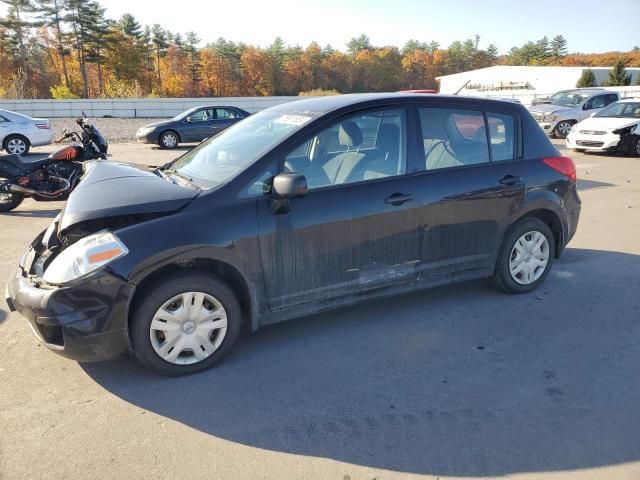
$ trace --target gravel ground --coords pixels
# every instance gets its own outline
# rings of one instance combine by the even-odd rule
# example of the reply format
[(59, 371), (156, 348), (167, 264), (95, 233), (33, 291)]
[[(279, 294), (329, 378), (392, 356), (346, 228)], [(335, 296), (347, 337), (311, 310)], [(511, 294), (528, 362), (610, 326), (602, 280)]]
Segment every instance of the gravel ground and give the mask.
[[(107, 139), (110, 144), (134, 142), (136, 141), (135, 133), (141, 127), (164, 119), (156, 118), (146, 118), (142, 119), (128, 118), (89, 118), (90, 122), (96, 125), (99, 130)], [(60, 137), (64, 129), (70, 130), (79, 131), (79, 127), (76, 124), (74, 118), (54, 118), (49, 120), (56, 137)]]

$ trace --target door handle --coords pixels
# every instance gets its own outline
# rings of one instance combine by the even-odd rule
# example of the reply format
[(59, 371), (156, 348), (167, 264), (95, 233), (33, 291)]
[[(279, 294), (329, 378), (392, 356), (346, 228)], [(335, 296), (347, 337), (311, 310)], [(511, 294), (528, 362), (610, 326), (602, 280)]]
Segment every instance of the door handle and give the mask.
[(523, 181), (522, 177), (520, 176), (514, 176), (509, 174), (503, 177), (499, 180), (499, 183), (503, 185), (511, 186), (522, 183)]
[(406, 202), (413, 200), (413, 196), (414, 195), (410, 194), (395, 193), (385, 198), (385, 203), (395, 206), (399, 206)]

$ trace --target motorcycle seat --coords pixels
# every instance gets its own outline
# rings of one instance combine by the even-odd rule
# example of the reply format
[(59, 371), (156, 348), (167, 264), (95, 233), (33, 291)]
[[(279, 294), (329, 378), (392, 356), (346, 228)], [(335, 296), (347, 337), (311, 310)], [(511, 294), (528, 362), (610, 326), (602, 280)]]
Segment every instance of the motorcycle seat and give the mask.
[(0, 161), (6, 162), (12, 166), (17, 170), (21, 171), (25, 171), (39, 168), (45, 165), (48, 161), (46, 158), (44, 159), (34, 161), (28, 160), (24, 160), (22, 156), (16, 155), (7, 155), (1, 157)]

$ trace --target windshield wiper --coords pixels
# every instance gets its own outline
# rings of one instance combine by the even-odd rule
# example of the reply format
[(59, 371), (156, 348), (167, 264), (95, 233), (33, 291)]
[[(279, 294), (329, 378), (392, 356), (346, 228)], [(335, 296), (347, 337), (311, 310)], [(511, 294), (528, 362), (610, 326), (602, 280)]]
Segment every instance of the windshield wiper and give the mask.
[(174, 169), (168, 169), (163, 171), (165, 175), (167, 174), (176, 176), (182, 179), (188, 183), (192, 187), (200, 190), (201, 188), (195, 183), (194, 183), (192, 178), (186, 175), (181, 172)]

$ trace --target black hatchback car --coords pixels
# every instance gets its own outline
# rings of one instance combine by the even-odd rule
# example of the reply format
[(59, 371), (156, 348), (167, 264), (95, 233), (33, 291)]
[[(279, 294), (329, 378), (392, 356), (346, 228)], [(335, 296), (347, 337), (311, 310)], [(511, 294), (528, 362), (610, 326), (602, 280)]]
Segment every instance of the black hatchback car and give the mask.
[(179, 114), (172, 119), (151, 124), (140, 128), (136, 134), (137, 140), (142, 143), (158, 144), (161, 148), (172, 149), (178, 147), (180, 143), (188, 143), (199, 142), (215, 135), (250, 115), (250, 113), (237, 107), (227, 106), (203, 106), (191, 108)]
[(82, 361), (107, 359), (131, 350), (144, 365), (164, 374), (177, 375), (208, 369), (228, 353), (243, 329), (253, 331), (264, 325), (370, 299), (450, 283), (491, 276), (503, 291), (522, 294), (539, 286), (576, 231), (580, 210), (575, 167), (570, 158), (562, 157), (524, 107), (510, 102), (470, 98), (403, 94), (363, 94), (309, 99), (277, 106), (251, 116), (154, 172), (111, 162), (90, 162), (83, 178), (57, 219), (31, 243), (8, 286), (8, 304), (27, 318), (39, 339), (58, 353)]

